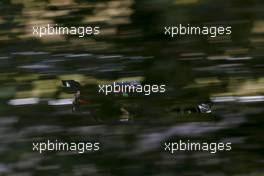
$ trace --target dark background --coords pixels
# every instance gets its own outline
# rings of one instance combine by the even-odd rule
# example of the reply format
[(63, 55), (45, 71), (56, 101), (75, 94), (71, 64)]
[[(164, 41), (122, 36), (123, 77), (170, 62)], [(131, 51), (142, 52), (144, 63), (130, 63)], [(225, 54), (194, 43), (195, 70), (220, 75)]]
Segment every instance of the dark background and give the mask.
[[(89, 0), (1, 0), (0, 7), (0, 175), (123, 175), (158, 175), (167, 176), (171, 175), (192, 176), (200, 175), (211, 176), (263, 176), (263, 171), (263, 90), (264, 85), (263, 66), (263, 49), (264, 35), (263, 1), (259, 0), (118, 0), (105, 1)], [(161, 96), (131, 97), (124, 99), (106, 97), (100, 101), (94, 88), (97, 84), (116, 80), (138, 80), (152, 84), (167, 84), (167, 93)], [(48, 140), (46, 139), (68, 141), (98, 141), (102, 143), (100, 152), (81, 154), (66, 152), (50, 152), (41, 155), (32, 151), (32, 142)], [(61, 79), (75, 79), (92, 91), (87, 91), (88, 96), (95, 100), (91, 105), (96, 111), (88, 110), (82, 113), (71, 113), (71, 105), (53, 105), (51, 101), (58, 100), (64, 102), (74, 96), (61, 90)], [(179, 139), (205, 142), (232, 142), (232, 151), (213, 154), (206, 152), (179, 152), (173, 155), (164, 152), (162, 142), (167, 141), (178, 141)], [(164, 26), (169, 25), (178, 25), (179, 23), (206, 26), (232, 26), (232, 35), (213, 38), (206, 36), (180, 36), (172, 39), (164, 35)], [(67, 26), (100, 26), (101, 32), (99, 36), (88, 36), (81, 38), (74, 36), (52, 36), (40, 38), (32, 35), (32, 25), (44, 25), (49, 23)], [(174, 109), (206, 101), (213, 102), (213, 113), (208, 115), (200, 114), (179, 114)], [(129, 123), (115, 123), (119, 119), (124, 117), (116, 112), (115, 104), (129, 108)], [(32, 102), (26, 105), (25, 100)]]

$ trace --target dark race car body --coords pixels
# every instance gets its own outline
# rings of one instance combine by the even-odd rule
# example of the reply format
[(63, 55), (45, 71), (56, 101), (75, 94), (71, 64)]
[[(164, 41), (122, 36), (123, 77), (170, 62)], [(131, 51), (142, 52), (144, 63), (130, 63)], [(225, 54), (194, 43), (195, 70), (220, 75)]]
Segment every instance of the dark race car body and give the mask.
[[(169, 109), (179, 115), (186, 114), (208, 114), (212, 112), (210, 103), (176, 103), (173, 101), (171, 101), (170, 108), (164, 104), (163, 106), (162, 102), (163, 98), (167, 102), (166, 96), (160, 95), (147, 96), (142, 93), (129, 93), (121, 90), (113, 92), (107, 95), (100, 93), (98, 86), (92, 85), (86, 85), (82, 86), (79, 82), (72, 80), (63, 80), (62, 82), (63, 88), (65, 92), (74, 94), (74, 98), (72, 104), (72, 112), (76, 113), (80, 112), (89, 111), (95, 112), (110, 119), (114, 116), (119, 116), (121, 121), (127, 121), (132, 112), (132, 114), (149, 113), (149, 114), (154, 113), (156, 109)], [(126, 82), (119, 82), (115, 83), (115, 87), (117, 85), (122, 86), (141, 85), (141, 83), (136, 81)], [(149, 110), (153, 108), (155, 110)]]

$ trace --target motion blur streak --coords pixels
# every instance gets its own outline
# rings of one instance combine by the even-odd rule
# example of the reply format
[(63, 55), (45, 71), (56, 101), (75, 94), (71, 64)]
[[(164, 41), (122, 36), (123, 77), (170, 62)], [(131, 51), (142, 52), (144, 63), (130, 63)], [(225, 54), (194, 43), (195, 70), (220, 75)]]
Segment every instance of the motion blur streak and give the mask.
[(21, 105), (25, 105), (36, 104), (40, 101), (39, 100), (38, 98), (25, 98), (23, 99), (14, 99), (9, 101), (8, 104), (16, 106)]
[[(46, 175), (71, 176), (132, 176), (175, 176), (263, 176), (263, 140), (264, 50), (264, 0), (258, 0), (50, 0), (0, 0), (0, 176), (42, 176)], [(166, 93), (161, 95), (139, 96), (98, 96), (97, 89), (98, 84), (110, 84), (115, 81), (120, 81), (137, 80), (144, 84), (166, 84)], [(175, 156), (162, 152), (161, 144), (172, 139), (213, 142), (232, 142), (232, 150), (227, 153), (220, 153), (213, 156), (205, 152), (179, 153)], [(58, 139), (66, 142), (99, 141), (102, 145), (100, 152), (94, 154), (86, 153), (82, 157), (70, 152), (40, 154), (32, 153), (31, 144), (47, 140)], [(206, 36), (180, 36), (174, 39), (164, 35), (163, 26), (175, 26), (181, 24), (189, 24), (195, 26), (232, 26), (232, 35), (223, 35), (213, 38)], [(44, 24), (58, 25), (67, 27), (74, 26), (100, 26), (100, 34), (95, 36), (86, 36), (82, 38), (70, 35), (50, 36), (40, 38), (32, 35), (32, 27)], [(81, 96), (86, 96), (89, 103), (81, 112), (72, 113), (71, 105), (74, 95), (66, 92), (61, 85), (61, 80), (76, 80), (82, 85)], [(189, 113), (188, 109), (203, 103), (212, 103), (212, 112), (208, 114)]]
[(258, 95), (260, 96), (246, 96), (236, 97), (232, 96), (222, 97), (214, 97), (210, 99), (214, 102), (243, 102), (241, 103), (250, 102), (263, 102), (264, 100), (264, 96)]
[(61, 99), (57, 100), (52, 100), (48, 101), (48, 104), (51, 105), (59, 106), (60, 105), (68, 105), (72, 104), (73, 99)]

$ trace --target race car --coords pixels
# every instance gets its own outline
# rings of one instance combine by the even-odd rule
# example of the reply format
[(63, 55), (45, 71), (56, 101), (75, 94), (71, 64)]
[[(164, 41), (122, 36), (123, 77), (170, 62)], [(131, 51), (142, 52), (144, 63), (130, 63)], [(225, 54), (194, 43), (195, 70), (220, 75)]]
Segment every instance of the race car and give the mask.
[[(72, 93), (74, 94), (72, 105), (72, 112), (81, 112), (83, 108), (81, 107), (93, 107), (99, 111), (103, 112), (107, 112), (110, 117), (111, 112), (117, 112), (121, 113), (121, 116), (129, 116), (131, 107), (137, 107), (141, 108), (144, 106), (146, 111), (147, 106), (142, 99), (149, 98), (141, 93), (129, 93), (125, 91), (120, 90), (112, 94), (108, 95), (100, 94), (97, 87), (87, 86), (83, 86), (78, 82), (74, 80), (62, 80), (62, 84), (65, 92)], [(191, 106), (187, 106), (181, 105), (172, 109), (179, 114), (186, 114), (197, 113), (208, 114), (212, 112), (211, 105), (210, 103), (198, 103)], [(120, 85), (137, 86), (142, 84), (137, 81), (129, 81), (125, 82), (121, 82), (115, 83)]]

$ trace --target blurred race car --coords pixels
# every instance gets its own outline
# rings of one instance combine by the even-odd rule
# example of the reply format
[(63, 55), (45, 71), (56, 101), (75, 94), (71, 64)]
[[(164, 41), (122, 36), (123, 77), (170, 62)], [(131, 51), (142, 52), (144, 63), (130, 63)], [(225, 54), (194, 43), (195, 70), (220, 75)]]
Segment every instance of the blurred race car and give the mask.
[[(106, 113), (107, 111), (107, 115), (110, 116), (112, 112), (119, 112), (119, 113), (125, 122), (126, 117), (130, 115), (130, 110), (132, 106), (136, 104), (140, 108), (144, 107), (147, 108), (146, 101), (146, 97), (142, 94), (132, 94), (125, 92), (121, 90), (114, 94), (108, 95), (98, 94), (98, 87), (91, 87), (83, 86), (78, 82), (74, 80), (62, 80), (62, 84), (65, 92), (74, 94), (74, 98), (72, 104), (72, 112), (81, 112), (84, 107), (93, 107), (99, 111)], [(199, 103), (192, 106), (193, 107), (187, 106), (178, 106), (175, 108), (173, 108), (173, 111), (179, 113), (177, 114), (181, 114), (200, 113), (207, 114), (212, 112), (210, 103)], [(142, 83), (135, 81), (128, 81), (126, 82), (119, 82), (114, 84), (127, 85), (139, 85)], [(99, 105), (99, 107), (96, 108), (96, 105)]]

